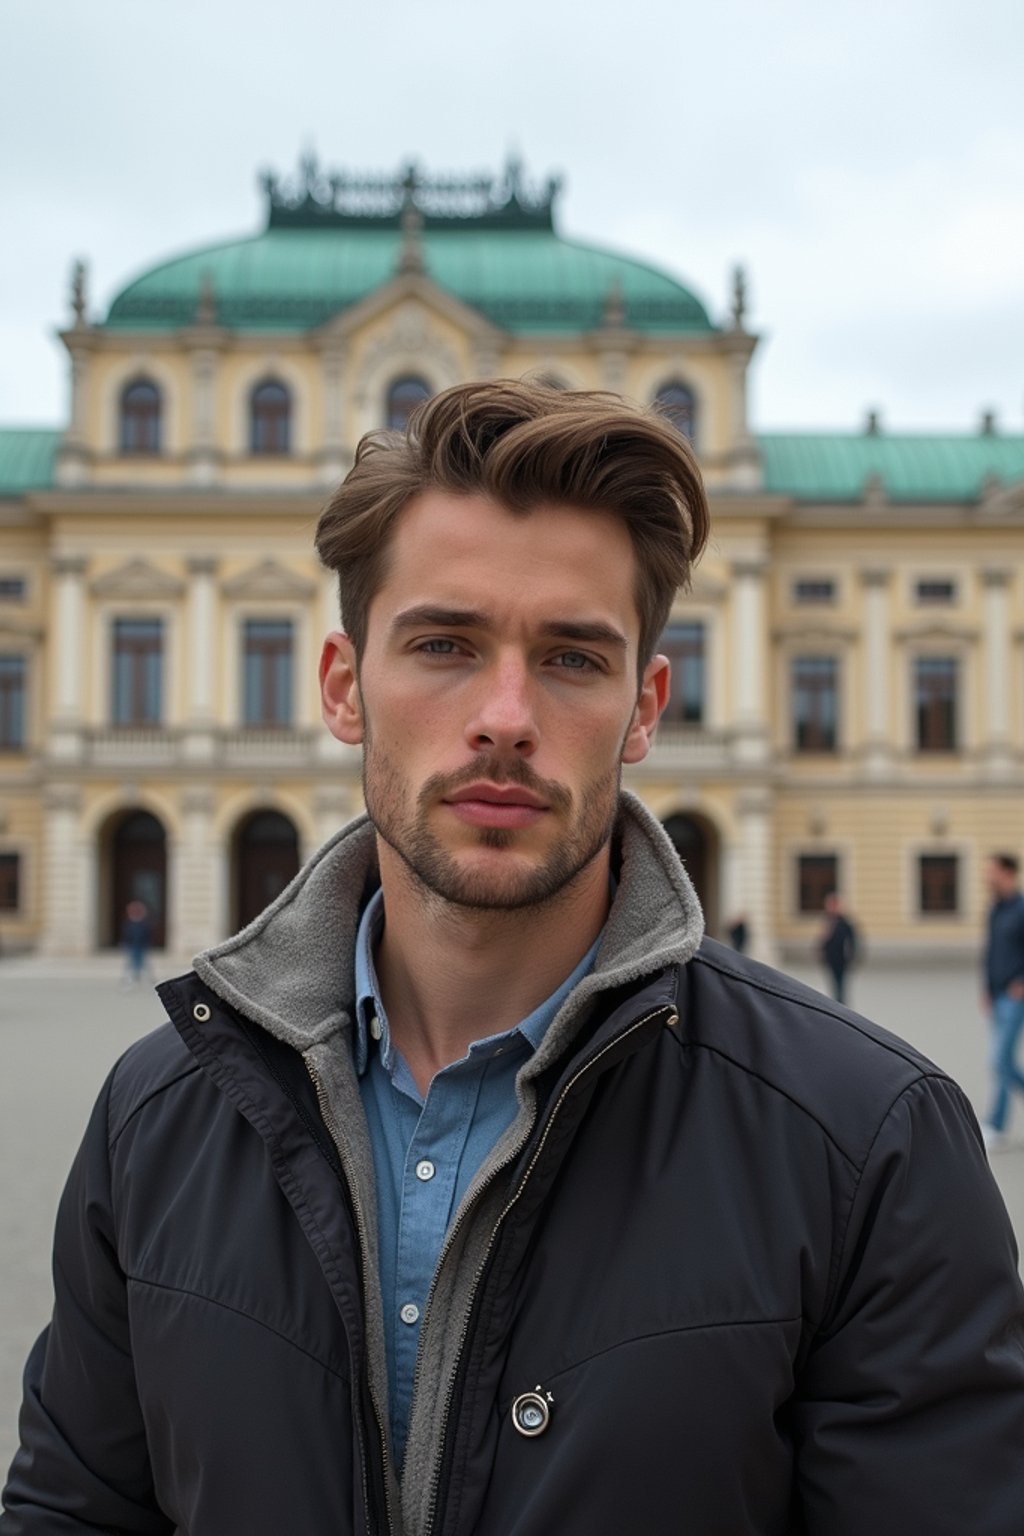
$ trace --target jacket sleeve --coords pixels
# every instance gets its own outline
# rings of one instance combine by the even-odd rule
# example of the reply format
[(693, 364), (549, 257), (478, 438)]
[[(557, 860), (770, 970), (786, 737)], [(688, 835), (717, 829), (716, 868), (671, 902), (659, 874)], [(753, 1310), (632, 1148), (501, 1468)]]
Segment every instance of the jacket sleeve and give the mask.
[(938, 1536), (1020, 1536), (1024, 1529), (1024, 1306), (1014, 1241), (1005, 1209), (987, 1165), (971, 1110), (956, 1085), (939, 1077), (919, 1080), (895, 1102), (876, 1137), (851, 1202), (829, 1317), (812, 1345), (799, 1385), (796, 1415), (798, 1495), (807, 1536), (880, 1536), (913, 1530)]
[(116, 1531), (125, 1536), (170, 1536), (175, 1526), (157, 1506), (149, 1465), (144, 1425), (135, 1386), (127, 1309), (126, 1281), (117, 1261), (111, 1201), (107, 1127), (110, 1080), (96, 1105), (58, 1209), (53, 1268), (55, 1303), (52, 1321), (30, 1354), (25, 1373), (19, 1444), (3, 1496), (2, 1536), (81, 1536), (84, 1531)]

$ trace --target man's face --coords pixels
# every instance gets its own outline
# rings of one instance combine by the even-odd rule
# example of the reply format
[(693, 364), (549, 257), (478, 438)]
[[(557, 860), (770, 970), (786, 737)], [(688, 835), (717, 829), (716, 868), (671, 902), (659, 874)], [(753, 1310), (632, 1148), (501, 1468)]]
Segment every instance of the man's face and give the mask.
[(642, 760), (667, 694), (668, 664), (660, 657), (648, 665), (637, 697), (639, 620), (634, 603), (635, 559), (626, 526), (609, 514), (550, 505), (518, 517), (487, 498), (428, 491), (404, 509), (393, 536), (385, 581), (370, 603), (365, 649), (357, 671), (350, 643), (341, 635), (328, 638), (321, 666), (325, 719), (339, 739), (363, 743), (366, 806), (380, 837), (427, 888), (459, 906), (512, 909), (548, 900), (606, 852), (617, 805), (621, 764)]
[(985, 876), (986, 884), (991, 895), (996, 899), (1002, 899), (1014, 892), (1017, 885), (1017, 877), (1013, 872), (1006, 869), (994, 860), (987, 860), (985, 866)]

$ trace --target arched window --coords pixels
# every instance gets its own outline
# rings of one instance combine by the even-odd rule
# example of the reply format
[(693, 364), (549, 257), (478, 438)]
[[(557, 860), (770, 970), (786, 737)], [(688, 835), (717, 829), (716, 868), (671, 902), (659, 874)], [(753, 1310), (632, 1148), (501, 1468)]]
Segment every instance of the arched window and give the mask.
[(259, 383), (253, 388), (250, 398), (250, 451), (254, 454), (284, 454), (290, 452), (291, 422), (291, 396), (286, 386), (276, 380), (268, 379)]
[(141, 378), (128, 383), (122, 391), (120, 399), (120, 449), (123, 454), (156, 454), (160, 452), (161, 424), (161, 394), (157, 385), (148, 379)]
[(673, 381), (662, 386), (655, 395), (655, 404), (663, 415), (687, 438), (694, 442), (696, 435), (696, 402), (692, 389), (678, 381)]
[(404, 431), (413, 412), (420, 404), (431, 396), (432, 391), (427, 383), (419, 376), (404, 376), (392, 382), (387, 390), (385, 419), (387, 428), (393, 430)]

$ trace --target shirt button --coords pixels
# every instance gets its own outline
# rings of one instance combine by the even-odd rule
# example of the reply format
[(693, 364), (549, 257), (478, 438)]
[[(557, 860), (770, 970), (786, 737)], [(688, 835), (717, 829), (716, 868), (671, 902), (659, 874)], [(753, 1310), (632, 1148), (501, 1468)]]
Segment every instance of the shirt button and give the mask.
[(370, 1035), (374, 1041), (378, 1041), (382, 1038), (383, 1028), (377, 1015), (373, 1014), (370, 1019), (369, 1028)]
[(406, 1324), (411, 1326), (419, 1320), (420, 1313), (418, 1307), (412, 1303), (407, 1303), (401, 1308), (400, 1315), (402, 1321)]
[(426, 1182), (433, 1178), (436, 1171), (435, 1166), (431, 1161), (426, 1159), (419, 1162), (416, 1167), (416, 1175), (419, 1180)]

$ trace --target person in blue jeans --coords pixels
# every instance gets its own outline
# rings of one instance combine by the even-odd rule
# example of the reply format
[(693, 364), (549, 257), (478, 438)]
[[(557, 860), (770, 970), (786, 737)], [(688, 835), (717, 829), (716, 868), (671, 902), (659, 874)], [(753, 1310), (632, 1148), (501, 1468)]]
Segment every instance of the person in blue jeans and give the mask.
[(997, 1147), (1006, 1143), (1008, 1122), (1013, 1091), (1024, 1094), (1024, 1076), (1018, 1064), (1017, 1053), (1024, 1025), (1024, 899), (1019, 882), (1019, 859), (1010, 853), (995, 853), (986, 863), (986, 882), (993, 900), (989, 915), (985, 963), (986, 999), (993, 1026), (992, 1066), (994, 1079), (992, 1100), (987, 1120), (982, 1129), (988, 1146)]

